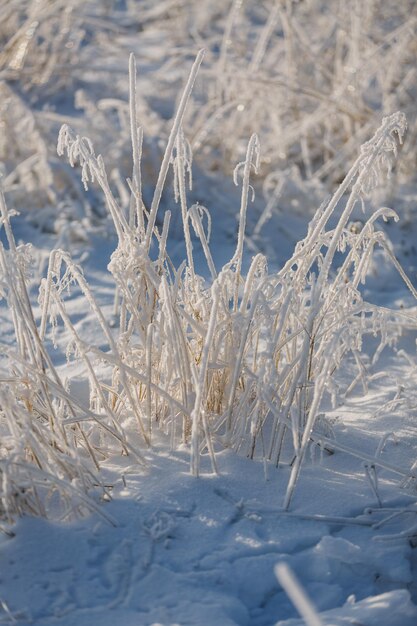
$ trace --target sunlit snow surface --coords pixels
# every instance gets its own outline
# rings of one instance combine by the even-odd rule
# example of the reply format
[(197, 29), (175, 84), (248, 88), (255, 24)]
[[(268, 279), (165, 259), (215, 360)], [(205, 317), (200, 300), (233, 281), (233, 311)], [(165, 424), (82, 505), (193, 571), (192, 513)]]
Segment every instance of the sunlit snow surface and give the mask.
[[(403, 530), (405, 519), (401, 518), (376, 529), (366, 525), (387, 517), (390, 512), (363, 512), (373, 501), (363, 477), (349, 472), (349, 465), (333, 457), (321, 466), (306, 471), (291, 515), (283, 514), (278, 505), (282, 495), (282, 469), (268, 468), (269, 480), (265, 483), (263, 466), (225, 452), (220, 457), (221, 477), (207, 475), (195, 480), (188, 473), (188, 459), (185, 453), (168, 455), (162, 451), (160, 455), (148, 455), (149, 469), (140, 474), (135, 466), (116, 464), (107, 471), (107, 482), (113, 485), (113, 502), (102, 506), (117, 525), (113, 526), (95, 517), (69, 525), (52, 524), (40, 519), (23, 519), (16, 526), (16, 538), (1, 540), (1, 596), (19, 624), (56, 624), (80, 626), (95, 624), (128, 626), (140, 624), (269, 625), (281, 620), (285, 624), (299, 623), (287, 620), (297, 614), (274, 577), (274, 566), (282, 560), (289, 564), (320, 611), (343, 607), (322, 616), (326, 624), (360, 623), (378, 626), (415, 625), (417, 618), (417, 608), (411, 603), (409, 589), (413, 590), (413, 551), (407, 541), (377, 541), (381, 537)], [(398, 497), (395, 488), (387, 486), (382, 489), (385, 506), (414, 505), (411, 498)], [(315, 513), (352, 516), (352, 524), (322, 522), (302, 518)], [(408, 521), (413, 521), (417, 513), (408, 513)]]

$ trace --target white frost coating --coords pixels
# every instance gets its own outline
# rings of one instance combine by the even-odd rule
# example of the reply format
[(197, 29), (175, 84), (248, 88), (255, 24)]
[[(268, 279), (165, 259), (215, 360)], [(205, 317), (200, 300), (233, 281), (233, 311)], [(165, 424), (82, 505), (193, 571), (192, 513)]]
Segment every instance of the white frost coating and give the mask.
[(305, 621), (307, 626), (323, 626), (323, 623), (320, 618), (312, 603), (302, 588), (298, 581), (289, 567), (286, 563), (280, 563), (275, 566), (275, 573), (278, 580)]
[(155, 224), (156, 216), (161, 198), (162, 192), (172, 155), (176, 139), (181, 126), (186, 108), (196, 77), (205, 54), (205, 50), (201, 49), (194, 62), (186, 85), (179, 104), (178, 109), (169, 138), (159, 173), (151, 205), (146, 233), (145, 246), (146, 250), (149, 250)]

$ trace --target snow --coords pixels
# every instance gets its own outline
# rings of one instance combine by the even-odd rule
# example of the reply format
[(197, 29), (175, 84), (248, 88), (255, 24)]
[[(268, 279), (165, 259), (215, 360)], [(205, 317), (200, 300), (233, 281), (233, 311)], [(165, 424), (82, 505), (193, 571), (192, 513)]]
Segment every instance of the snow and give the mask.
[[(359, 363), (352, 357), (334, 379), (335, 403), (325, 397), (322, 429), (328, 444), (309, 448), (289, 511), (282, 509), (293, 460), (285, 455), (279, 465), (225, 448), (217, 452), (218, 475), (214, 475), (208, 454), (202, 456), (198, 479), (190, 474), (190, 443), (171, 449), (169, 433), (156, 433), (152, 448), (144, 449), (144, 466), (129, 456), (116, 455), (103, 460), (100, 475), (108, 493), (92, 490), (96, 511), (78, 519), (55, 521), (26, 515), (0, 527), (0, 623), (24, 626), (271, 626), (302, 626), (303, 622), (275, 573), (277, 564), (286, 563), (317, 611), (322, 625), (413, 626), (417, 623), (417, 499), (415, 491), (417, 381), (415, 300), (383, 252), (377, 250), (365, 285), (360, 287), (368, 302), (403, 312), (405, 321), (395, 349), (384, 348), (377, 362), (371, 361), (379, 340), (367, 337), (360, 355), (365, 376), (356, 378)], [(113, 46), (99, 38), (96, 48), (79, 49), (80, 58), (86, 63), (75, 86), (84, 88), (77, 98), (84, 111), (77, 111), (71, 83), (61, 96), (55, 93), (39, 115), (43, 122), (56, 114), (75, 126), (86, 124), (97, 142), (106, 147), (111, 165), (126, 156), (104, 112), (113, 88), (120, 111), (127, 108), (128, 54), (133, 48), (138, 55), (138, 91), (146, 94), (138, 107), (146, 119), (145, 168), (150, 170), (142, 193), (149, 206), (157, 176), (160, 135), (167, 136), (177, 94), (185, 76), (177, 59), (170, 59), (166, 22), (158, 15), (157, 3), (147, 2), (142, 38), (128, 29), (134, 3), (108, 2), (114, 8), (121, 34)], [(56, 207), (42, 195), (41, 206), (30, 210), (30, 194), (22, 187), (6, 186), (7, 201), (23, 210), (12, 222), (16, 241), (32, 242), (33, 270), (30, 285), (35, 314), (41, 313), (36, 301), (40, 277), (44, 277), (51, 249), (68, 248), (82, 270), (108, 321), (113, 316), (114, 285), (107, 268), (117, 243), (93, 184), (86, 195), (75, 185), (72, 171), (52, 160), (52, 169), (71, 189), (57, 216)], [(260, 183), (248, 212), (242, 274), (247, 271), (252, 256), (260, 251), (267, 255), (270, 271), (282, 267), (305, 232), (313, 211), (325, 197), (325, 185), (317, 180), (305, 181), (288, 167), (277, 207), (266, 214)], [(210, 209), (214, 225), (210, 247), (217, 271), (235, 254), (240, 194), (231, 181), (236, 160), (226, 166), (215, 148), (207, 157), (213, 167), (203, 170), (204, 159), (197, 160), (189, 205), (199, 202)], [(415, 248), (417, 184), (411, 176), (392, 191), (391, 202), (402, 220), (381, 225), (407, 274), (415, 283), (417, 252)], [(83, 364), (65, 357), (68, 332), (58, 322), (55, 349), (48, 334), (46, 344), (55, 366), (81, 404), (88, 405), (90, 391)], [(76, 285), (65, 298), (66, 308), (80, 335), (99, 348), (107, 344), (81, 291)], [(185, 255), (181, 232), (180, 209), (163, 195), (162, 208), (174, 208), (168, 249), (176, 267)], [(13, 333), (11, 312), (0, 302), (1, 346), (11, 345)], [(210, 277), (198, 237), (192, 237), (196, 270)], [(188, 42), (187, 63), (199, 47)], [(368, 216), (373, 206), (370, 199), (365, 208)], [(92, 20), (90, 27), (100, 29), (100, 22)], [(354, 219), (365, 220), (359, 208)], [(275, 153), (267, 141), (269, 159)], [(201, 29), (208, 27), (201, 12)], [(29, 107), (30, 95), (21, 96)], [(89, 105), (88, 97), (102, 105)], [(96, 52), (109, 51), (104, 59)]]
[[(409, 589), (413, 588), (413, 550), (407, 541), (377, 541), (404, 527), (404, 519), (394, 520), (377, 529), (371, 525), (389, 514), (365, 510), (373, 500), (365, 481), (357, 481), (354, 497), (351, 485), (344, 479), (326, 507), (320, 501), (322, 492), (328, 488), (325, 479), (319, 481), (316, 472), (305, 474), (293, 512), (285, 513), (277, 505), (283, 494), (282, 469), (270, 468), (268, 481), (264, 481), (262, 464), (240, 458), (226, 450), (220, 457), (220, 476), (207, 475), (197, 479), (189, 475), (187, 453), (169, 454), (163, 449), (147, 456), (148, 468), (141, 473), (133, 465), (110, 464), (106, 471), (106, 484), (113, 484), (112, 501), (102, 506), (115, 525), (95, 516), (70, 524), (52, 523), (42, 519), (24, 518), (16, 522), (14, 539), (2, 537), (1, 550), (2, 569), (1, 597), (19, 624), (61, 624), (66, 626), (90, 624), (217, 624), (240, 625), (296, 624), (296, 612), (274, 576), (274, 566), (282, 561), (289, 565), (322, 615), (325, 624), (344, 624), (353, 619), (372, 625), (415, 624), (417, 609), (411, 601)], [(410, 498), (399, 498), (395, 487), (388, 490), (384, 505), (415, 507)], [(333, 456), (324, 465), (313, 468), (318, 473), (332, 469)], [(330, 509), (345, 520), (340, 521), (322, 512)], [(323, 516), (323, 521), (308, 518), (314, 514)]]

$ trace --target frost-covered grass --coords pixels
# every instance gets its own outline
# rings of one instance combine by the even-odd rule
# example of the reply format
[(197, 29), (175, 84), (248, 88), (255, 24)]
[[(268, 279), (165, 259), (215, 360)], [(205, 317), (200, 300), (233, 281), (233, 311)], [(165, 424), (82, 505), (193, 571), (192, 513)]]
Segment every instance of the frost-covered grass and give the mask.
[[(110, 321), (103, 312), (97, 298), (68, 252), (57, 249), (51, 253), (47, 273), (40, 286), (40, 320), (35, 318), (26, 283), (28, 248), (16, 246), (5, 202), (2, 200), (2, 217), (8, 244), (1, 247), (4, 291), (14, 322), (16, 349), (7, 349), (12, 377), (6, 380), (4, 399), (8, 443), (3, 469), (3, 509), (8, 520), (26, 507), (37, 514), (47, 514), (36, 482), (44, 481), (67, 502), (74, 484), (86, 492), (98, 480), (92, 476), (116, 449), (143, 462), (146, 449), (153, 444), (157, 428), (168, 435), (171, 448), (190, 446), (190, 471), (198, 477), (202, 455), (209, 455), (213, 473), (217, 472), (216, 453), (226, 447), (279, 464), (285, 454), (293, 461), (283, 507), (288, 508), (309, 446), (339, 448), (326, 431), (321, 407), (326, 393), (339, 400), (332, 380), (348, 355), (354, 354), (361, 375), (360, 355), (364, 337), (372, 335), (381, 337), (373, 361), (387, 345), (392, 345), (408, 321), (402, 314), (364, 302), (359, 285), (365, 281), (375, 245), (382, 246), (413, 293), (414, 289), (397, 262), (382, 232), (374, 230), (377, 218), (398, 218), (391, 209), (379, 209), (359, 228), (348, 228), (353, 209), (391, 170), (406, 129), (405, 116), (400, 112), (385, 118), (373, 137), (365, 145), (335, 194), (318, 209), (305, 238), (297, 244), (293, 255), (277, 274), (267, 272), (267, 261), (260, 253), (254, 257), (246, 277), (242, 273), (247, 208), (250, 201), (252, 171), (257, 172), (260, 156), (259, 138), (252, 134), (244, 161), (235, 167), (234, 183), (241, 186), (241, 204), (236, 249), (230, 261), (218, 271), (209, 249), (210, 212), (204, 207), (187, 203), (186, 175), (191, 173), (191, 153), (182, 128), (186, 108), (204, 55), (201, 50), (194, 62), (175, 115), (149, 210), (142, 199), (142, 132), (137, 125), (136, 98), (136, 66), (132, 55), (130, 62), (130, 105), (133, 164), (128, 211), (124, 211), (111, 189), (102, 156), (96, 156), (91, 140), (75, 134), (66, 124), (59, 133), (58, 154), (67, 153), (71, 166), (79, 165), (85, 189), (96, 180), (101, 188), (119, 240), (108, 267), (114, 280), (115, 314)], [(45, 346), (45, 340), (59, 322), (67, 329), (66, 358), (82, 361), (89, 390), (87, 406), (68, 392)], [(176, 269), (167, 252), (170, 212), (166, 211), (161, 232), (155, 224), (169, 165), (173, 165), (176, 200), (180, 204), (187, 259)], [(75, 283), (90, 306), (104, 340), (104, 346), (94, 345), (77, 330), (65, 305), (65, 292)], [(211, 278), (207, 281), (195, 272), (190, 227), (201, 241)], [(361, 458), (374, 468), (391, 466), (378, 458)], [(19, 474), (26, 469), (28, 484), (19, 485)], [(335, 253), (344, 253), (343, 261), (334, 267)], [(391, 467), (398, 474), (408, 477), (406, 468)], [(339, 211), (335, 227), (328, 225)], [(82, 497), (78, 508), (89, 506)], [(73, 511), (65, 504), (64, 517)]]
[[(276, 575), (307, 621), (316, 624), (355, 619), (378, 623), (382, 605), (412, 623), (416, 612), (404, 588), (414, 589), (405, 549), (398, 566), (382, 566), (391, 540), (404, 547), (415, 538), (415, 506), (402, 500), (415, 486), (417, 459), (414, 426), (415, 329), (414, 245), (406, 240), (415, 202), (416, 70), (415, 4), (302, 2), (194, 2), (186, 0), (66, 3), (28, 0), (0, 6), (0, 105), (2, 186), (0, 243), (1, 349), (0, 398), (0, 532), (13, 537), (16, 519), (27, 515), (75, 523), (90, 553), (90, 522), (101, 550), (113, 531), (119, 533), (120, 550), (111, 552), (101, 584), (112, 596), (93, 607), (126, 608), (126, 624), (145, 608), (134, 603), (135, 588), (167, 566), (179, 590), (178, 615), (198, 623), (204, 610), (195, 594), (183, 604), (184, 580), (203, 563), (198, 585), (213, 592), (204, 572), (215, 570), (227, 591), (212, 598), (228, 607), (207, 620), (261, 624), (292, 615), (288, 603), (280, 614), (273, 566), (286, 553), (302, 583), (307, 560), (307, 596), (283, 564)], [(204, 537), (204, 550), (193, 544), (183, 569), (164, 554), (178, 530), (178, 555), (188, 531)], [(406, 231), (394, 230), (400, 213), (382, 205), (397, 186), (408, 193)], [(90, 612), (83, 600), (56, 601), (47, 610), (31, 600), (41, 621), (83, 605)], [(13, 588), (7, 587), (13, 610), (3, 598), (0, 585), (1, 620), (31, 620), (31, 612), (18, 611)], [(314, 528), (308, 555), (298, 540), (291, 549), (291, 519)], [(252, 578), (234, 564), (227, 576), (216, 555), (215, 527), (229, 562), (247, 559)], [(349, 570), (363, 570), (363, 594), (332, 614), (356, 588)], [(294, 219), (305, 222), (307, 234), (296, 232), (294, 251), (285, 257), (278, 247), (293, 236)], [(159, 620), (167, 619), (157, 597), (150, 593), (147, 611)], [(86, 250), (106, 238), (113, 250), (105, 273), (101, 248)], [(133, 514), (150, 549), (144, 557), (137, 546)], [(31, 222), (35, 246), (21, 242), (21, 224)], [(379, 535), (365, 552), (365, 530)], [(265, 559), (259, 583), (252, 588), (260, 558)], [(40, 240), (52, 241), (52, 249), (42, 257)], [(313, 586), (329, 575), (338, 580), (321, 588)], [(275, 543), (283, 517), (286, 541)], [(398, 251), (407, 262), (410, 279), (395, 255)], [(266, 226), (277, 228), (276, 248)], [(219, 498), (231, 509), (225, 522)], [(386, 233), (390, 231), (402, 243), (396, 248)], [(318, 617), (308, 598), (321, 610), (331, 612)], [(243, 472), (229, 495), (235, 472)], [(122, 498), (136, 500), (121, 511)], [(383, 283), (397, 294), (387, 297)], [(129, 486), (133, 475), (140, 492)], [(152, 484), (161, 486), (152, 500)], [(35, 256), (42, 260), (37, 274)]]
[[(161, 156), (160, 140), (167, 137), (176, 97), (195, 51), (204, 46), (206, 54), (183, 126), (199, 167), (206, 172), (219, 170), (228, 177), (233, 164), (244, 159), (248, 138), (256, 131), (262, 146), (260, 175), (264, 181), (264, 193), (270, 204), (267, 213), (286, 203), (286, 191), (295, 188), (309, 197), (315, 189), (320, 197), (336, 188), (355, 159), (360, 145), (372, 135), (383, 117), (401, 109), (409, 121), (409, 138), (391, 184), (412, 177), (415, 170), (416, 112), (415, 101), (416, 8), (411, 0), (395, 4), (378, 0), (329, 3), (318, 0), (278, 2), (230, 1), (163, 0), (156, 6), (153, 0), (88, 2), (12, 0), (0, 7), (0, 40), (1, 122), (0, 157), (5, 170), (4, 186), (18, 209), (39, 207), (35, 218), (43, 229), (59, 232), (66, 228), (75, 239), (102, 214), (99, 194), (84, 195), (79, 181), (56, 156), (53, 143), (61, 123), (67, 123), (92, 139), (99, 153), (105, 154), (109, 175), (123, 202), (131, 160), (128, 95), (125, 66), (128, 54), (133, 48), (139, 61), (138, 123), (144, 128), (146, 163), (145, 198), (149, 202)], [(313, 214), (316, 207), (303, 202), (299, 210)]]

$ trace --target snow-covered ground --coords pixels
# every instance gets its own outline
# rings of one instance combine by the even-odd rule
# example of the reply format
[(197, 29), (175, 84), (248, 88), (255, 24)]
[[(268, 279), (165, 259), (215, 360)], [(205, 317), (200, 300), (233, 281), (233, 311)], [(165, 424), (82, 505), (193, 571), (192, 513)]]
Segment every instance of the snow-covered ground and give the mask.
[[(66, 626), (159, 624), (250, 625), (291, 624), (297, 613), (276, 580), (273, 567), (284, 560), (291, 567), (320, 611), (325, 624), (415, 625), (417, 610), (409, 597), (415, 593), (415, 557), (409, 540), (389, 540), (391, 536), (414, 524), (417, 509), (412, 498), (400, 493), (390, 480), (381, 482), (382, 510), (378, 508), (363, 474), (352, 463), (334, 456), (306, 471), (291, 513), (284, 513), (280, 507), (284, 469), (269, 468), (267, 482), (262, 465), (226, 452), (219, 459), (221, 475), (215, 478), (209, 473), (198, 479), (189, 476), (187, 453), (168, 454), (164, 448), (148, 458), (149, 468), (143, 473), (127, 461), (124, 467), (118, 460), (106, 470), (106, 481), (112, 488), (113, 501), (102, 508), (108, 520), (95, 516), (66, 526), (28, 517), (17, 522), (14, 539), (1, 539), (2, 576), (1, 593), (15, 619), (22, 624), (61, 624)], [(375, 529), (374, 525), (402, 507), (410, 511)]]
[[(211, 252), (217, 272), (235, 255), (242, 190), (233, 184), (233, 168), (243, 160), (251, 132), (259, 133), (262, 154), (258, 179), (254, 176), (255, 198), (248, 208), (242, 275), (246, 274), (254, 254), (266, 254), (270, 274), (285, 266), (318, 206), (334, 191), (355, 160), (360, 144), (372, 137), (383, 117), (402, 105), (408, 117), (409, 131), (392, 184), (357, 205), (346, 230), (360, 229), (376, 207), (390, 203), (401, 219), (380, 224), (412, 285), (416, 284), (417, 253), (416, 246), (417, 184), (414, 172), (416, 127), (415, 91), (416, 13), (412, 1), (398, 11), (389, 1), (379, 22), (376, 18), (381, 2), (347, 3), (355, 7), (350, 25), (338, 31), (343, 8), (331, 10), (322, 2), (252, 3), (194, 2), (74, 2), (74, 10), (59, 1), (55, 14), (48, 2), (0, 2), (4, 28), (0, 80), (0, 127), (8, 130), (1, 146), (5, 193), (9, 209), (21, 210), (11, 221), (17, 243), (31, 242), (32, 265), (27, 284), (36, 322), (40, 327), (41, 309), (36, 300), (52, 248), (65, 248), (78, 263), (106, 319), (118, 330), (114, 312), (115, 283), (107, 267), (118, 242), (97, 185), (82, 189), (80, 168), (71, 169), (64, 156), (56, 156), (56, 139), (61, 122), (90, 137), (103, 156), (121, 205), (128, 206), (129, 186), (121, 181), (132, 175), (129, 134), (128, 53), (136, 53), (138, 115), (144, 127), (142, 195), (149, 209), (178, 98), (199, 47), (207, 50), (184, 127), (194, 150), (193, 186), (187, 201), (208, 206), (212, 220)], [(376, 247), (364, 284), (357, 287), (368, 303), (397, 311), (395, 341), (386, 341), (378, 359), (373, 358), (381, 339), (368, 335), (329, 381), (316, 422), (325, 444), (313, 432), (288, 511), (283, 505), (296, 458), (290, 445), (284, 447), (278, 464), (257, 446), (253, 460), (243, 442), (238, 452), (214, 437), (218, 474), (213, 472), (209, 447), (202, 446), (198, 478), (190, 473), (190, 438), (179, 445), (169, 430), (152, 432), (153, 446), (142, 446), (142, 461), (91, 437), (100, 465), (101, 486), (90, 484), (91, 505), (62, 520), (31, 516), (23, 503), (24, 516), (9, 518), (6, 502), (23, 500), (32, 487), (28, 478), (16, 487), (8, 482), (8, 469), (23, 453), (17, 443), (8, 457), (10, 431), (0, 445), (0, 624), (76, 626), (218, 626), (320, 625), (413, 626), (417, 623), (417, 431), (416, 301), (391, 259)], [(44, 343), (69, 394), (94, 411), (98, 398), (90, 398), (85, 361), (66, 354), (69, 327), (58, 321), (54, 341), (48, 329)], [(348, 81), (320, 100), (307, 83), (299, 93), (294, 86), (312, 67), (293, 58), (296, 49), (312, 61), (326, 88), (329, 69), (325, 41), (333, 42), (336, 30), (340, 38), (334, 73), (343, 59)], [(81, 287), (75, 283), (65, 297), (65, 308), (78, 334), (89, 346), (104, 347), (103, 331)], [(0, 302), (1, 387), (11, 389), (22, 364), (14, 354), (14, 318), (5, 299)], [(172, 210), (168, 252), (176, 268), (185, 256), (180, 205), (174, 202), (169, 176), (159, 211)], [(277, 564), (287, 563), (320, 616), (302, 619), (275, 573)], [(232, 84), (247, 60), (252, 81), (282, 80), (284, 92), (270, 97)], [(391, 45), (404, 72), (390, 92), (374, 60), (383, 59)], [(208, 282), (210, 274), (200, 242), (193, 234), (195, 268)], [(48, 47), (41, 35), (38, 48), (30, 48), (34, 28), (56, 37)], [(134, 449), (143, 443), (124, 412), (123, 419)], [(95, 363), (104, 391), (112, 391), (103, 362)], [(0, 396), (1, 419), (9, 425), (9, 404)], [(308, 15), (317, 17), (317, 34), (308, 30)], [(346, 202), (342, 200), (329, 226), (333, 228)], [(8, 249), (6, 228), (1, 228), (0, 241)], [(274, 118), (274, 106), (283, 108), (282, 120)], [(309, 94), (318, 107), (297, 99)], [(344, 121), (333, 121), (334, 105)], [(346, 258), (339, 250), (335, 268)], [(15, 32), (20, 48), (11, 44)], [(1, 295), (11, 288), (0, 284)], [(367, 60), (361, 75), (361, 59)]]

